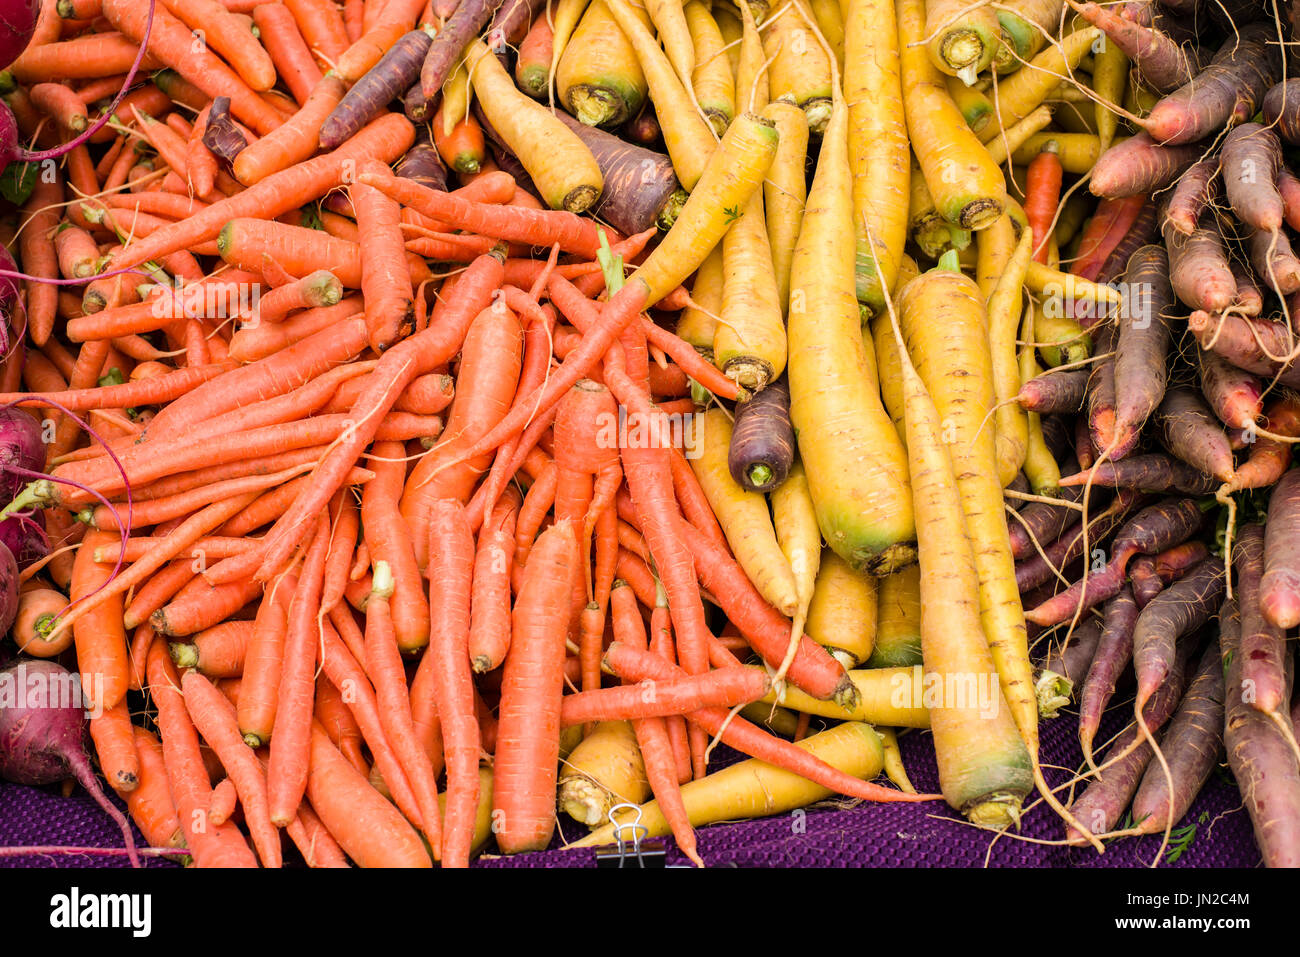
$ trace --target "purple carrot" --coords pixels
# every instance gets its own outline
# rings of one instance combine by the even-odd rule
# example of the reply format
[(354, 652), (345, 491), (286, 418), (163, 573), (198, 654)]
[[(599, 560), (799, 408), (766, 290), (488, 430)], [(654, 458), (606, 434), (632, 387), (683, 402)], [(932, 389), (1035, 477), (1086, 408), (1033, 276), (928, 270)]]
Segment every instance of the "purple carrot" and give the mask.
[(1234, 313), (1252, 317), (1257, 316), (1263, 311), (1264, 301), (1259, 283), (1249, 265), (1235, 258), (1229, 263), (1236, 286), (1236, 294), (1231, 308)]
[(374, 117), (385, 110), (390, 102), (407, 91), (418, 75), (421, 62), (433, 41), (427, 29), (417, 29), (404, 34), (347, 92), (322, 125), (320, 133), (320, 147), (325, 150), (332, 150), (352, 136)]
[(1082, 486), (1091, 478), (1094, 486), (1129, 489), (1140, 489), (1151, 492), (1177, 492), (1187, 495), (1207, 495), (1217, 490), (1223, 483), (1170, 456), (1158, 453), (1151, 453), (1126, 458), (1118, 462), (1106, 462), (1062, 480), (1062, 487)]
[(1225, 743), (1229, 765), (1251, 818), (1257, 844), (1267, 867), (1300, 867), (1300, 770), (1288, 739), (1270, 717), (1257, 710), (1244, 698), (1240, 622), (1235, 602), (1226, 602), (1221, 615), (1220, 645), (1225, 674)]
[[(1023, 593), (1051, 580), (1055, 576), (1051, 568), (1063, 569), (1084, 554), (1084, 525), (1080, 522), (1074, 524), (1059, 538), (1044, 549), (1045, 556), (1036, 553), (1027, 559), (1016, 563), (1016, 578), (1018, 589)], [(1139, 495), (1126, 490), (1120, 494), (1100, 513), (1089, 517), (1087, 540), (1089, 548), (1104, 540), (1117, 526), (1126, 514), (1138, 501)]]
[(1069, 417), (1056, 414), (1042, 416), (1041, 425), (1044, 441), (1053, 458), (1059, 462), (1064, 462), (1073, 447), (1072, 436), (1072, 425)]
[(542, 0), (504, 0), (494, 15), (487, 33), (487, 42), (490, 47), (506, 49), (518, 46), (526, 34), (538, 10), (545, 11), (547, 4)]
[(561, 110), (556, 110), (555, 115), (579, 137), (592, 153), (604, 179), (604, 189), (591, 213), (626, 235), (634, 234), (656, 225), (663, 230), (670, 228), (687, 196), (680, 186), (668, 156), (625, 141), (610, 133), (581, 123)]
[(1026, 382), (1015, 398), (1023, 409), (1041, 414), (1058, 413), (1077, 413), (1082, 409), (1087, 393), (1089, 369), (1071, 369), (1063, 371), (1050, 370)]
[(463, 0), (428, 47), (418, 74), (422, 89), (427, 100), (431, 100), (438, 95), (457, 57), (469, 42), (480, 33), (501, 5), (501, 0)]
[(1293, 364), (1295, 356), (1300, 354), (1300, 345), (1284, 323), (1270, 319), (1229, 315), (1212, 315), (1202, 311), (1194, 311), (1188, 319), (1188, 327), (1203, 349), (1210, 349), (1237, 367), (1261, 376), (1273, 377), (1277, 374), (1279, 383), (1300, 389), (1300, 368)]
[(1178, 641), (1207, 622), (1220, 605), (1225, 587), (1224, 563), (1215, 556), (1210, 556), (1189, 571), (1187, 575), (1164, 590), (1141, 611), (1134, 631), (1133, 658), (1137, 683), (1136, 707), (1141, 708), (1161, 684), (1171, 669)]
[(1284, 167), (1278, 173), (1275, 183), (1283, 200), (1284, 216), (1287, 223), (1292, 229), (1300, 229), (1300, 182), (1290, 170)]
[(1156, 413), (1155, 422), (1162, 445), (1173, 455), (1200, 471), (1213, 476), (1224, 483), (1232, 481), (1235, 471), (1231, 447), (1222, 426), (1214, 416), (1198, 392), (1188, 387), (1179, 386), (1169, 390)]
[(1131, 453), (1138, 443), (1142, 427), (1160, 403), (1166, 389), (1172, 336), (1168, 321), (1174, 307), (1172, 290), (1170, 286), (1168, 258), (1163, 246), (1147, 245), (1137, 250), (1129, 261), (1125, 274), (1114, 361), (1115, 410), (1110, 459), (1121, 459)]
[(1222, 424), (1228, 428), (1245, 429), (1259, 422), (1262, 415), (1263, 399), (1263, 385), (1256, 376), (1233, 365), (1215, 353), (1198, 349), (1201, 390), (1210, 407)]
[(1175, 145), (1160, 145), (1144, 131), (1113, 146), (1099, 157), (1093, 168), (1089, 189), (1094, 195), (1105, 198), (1120, 198), (1157, 191), (1169, 186), (1186, 170), (1203, 157), (1205, 150), (1201, 144)]
[(1088, 386), (1087, 417), (1090, 439), (1093, 447), (1099, 450), (1110, 449), (1115, 440), (1116, 396), (1114, 373), (1114, 350), (1117, 334), (1114, 325), (1108, 323), (1099, 327), (1094, 335), (1096, 355), (1105, 356), (1092, 364)]
[(1263, 616), (1260, 604), (1261, 581), (1264, 561), (1264, 528), (1256, 522), (1241, 527), (1234, 548), (1234, 565), (1236, 570), (1241, 629), (1242, 680), (1249, 683), (1248, 704), (1265, 713), (1279, 712), (1288, 706), (1284, 661), (1291, 654), (1286, 645), (1286, 630), (1274, 624)]
[(230, 113), (230, 98), (223, 96), (214, 99), (211, 104), (207, 121), (202, 137), (203, 145), (221, 161), (229, 173), (237, 155), (248, 145), (245, 135), (238, 127)]
[(1112, 544), (1110, 562), (1025, 614), (1027, 620), (1044, 627), (1071, 620), (1080, 609), (1085, 610), (1116, 595), (1123, 586), (1129, 561), (1137, 554), (1154, 554), (1185, 541), (1199, 529), (1203, 521), (1203, 514), (1195, 500), (1188, 498), (1170, 498), (1142, 509), (1120, 527)]
[(1225, 194), (1232, 209), (1244, 223), (1258, 230), (1272, 232), (1280, 228), (1283, 222), (1283, 201), (1274, 181), (1283, 164), (1281, 143), (1274, 131), (1252, 121), (1236, 127), (1225, 136), (1221, 153), (1222, 175)]
[(1276, 130), (1279, 135), (1290, 144), (1300, 144), (1300, 79), (1289, 79), (1274, 85), (1265, 96), (1262, 105), (1262, 112), (1265, 122)]
[(747, 490), (755, 492), (769, 492), (783, 483), (793, 463), (795, 451), (795, 435), (790, 420), (790, 394), (786, 379), (782, 377), (737, 406), (728, 456), (728, 466), (733, 479)]
[(1169, 193), (1165, 215), (1167, 223), (1180, 233), (1190, 236), (1194, 233), (1201, 216), (1214, 202), (1218, 194), (1221, 182), (1219, 177), (1220, 165), (1219, 157), (1215, 155), (1198, 161), (1182, 175)]
[(1142, 555), (1135, 558), (1129, 566), (1130, 585), (1138, 608), (1144, 608), (1164, 587), (1180, 578), (1208, 555), (1208, 549), (1203, 541), (1190, 541), (1179, 544), (1156, 555)]
[(1104, 711), (1113, 695), (1119, 678), (1131, 659), (1133, 635), (1139, 611), (1131, 589), (1126, 586), (1104, 606), (1102, 630), (1088, 671), (1082, 683), (1080, 698), (1079, 736), (1082, 748), (1088, 763), (1092, 766), (1092, 744)]
[(1162, 231), (1169, 260), (1171, 286), (1178, 299), (1193, 309), (1211, 312), (1222, 312), (1232, 304), (1237, 294), (1235, 281), (1229, 263), (1227, 250), (1212, 212), (1202, 216), (1195, 231), (1189, 236), (1177, 231), (1167, 222)]
[[(1108, 765), (1071, 806), (1071, 810), (1076, 819), (1095, 834), (1105, 833), (1114, 829), (1139, 785), (1142, 775), (1155, 754), (1150, 742), (1143, 740), (1140, 727), (1135, 722), (1116, 738), (1106, 756)], [(1191, 650), (1185, 646), (1171, 657), (1171, 666), (1165, 677), (1142, 711), (1143, 721), (1152, 734), (1168, 720), (1181, 698), (1185, 683), (1186, 664)], [(1067, 842), (1078, 847), (1088, 842), (1082, 835), (1070, 827), (1067, 831)]]
[(448, 173), (431, 139), (427, 127), (421, 127), (418, 132), (416, 142), (397, 164), (394, 168), (394, 174), (399, 177), (411, 180), (431, 189), (445, 192), (448, 187)]
[(1144, 24), (1119, 16), (1109, 8), (1088, 1), (1076, 8), (1085, 20), (1104, 31), (1107, 37), (1129, 57), (1148, 86), (1160, 93), (1170, 93), (1191, 80), (1199, 70), (1200, 63), (1195, 46), (1182, 46), (1172, 37), (1152, 27), (1150, 23)]
[(1035, 683), (1040, 718), (1055, 718), (1060, 709), (1071, 703), (1074, 688), (1081, 683), (1089, 668), (1101, 634), (1102, 624), (1098, 618), (1089, 618), (1080, 625), (1063, 645), (1051, 640), (1049, 652), (1038, 673)]
[(1265, 526), (1263, 574), (1260, 587), (1260, 606), (1266, 620), (1287, 629), (1300, 625), (1300, 469), (1292, 469), (1285, 473), (1272, 492), (1268, 508), (1268, 519)]
[(1267, 90), (1280, 79), (1280, 56), (1271, 25), (1251, 23), (1227, 38), (1209, 65), (1186, 84), (1159, 101), (1141, 124), (1154, 142), (1170, 145), (1189, 144), (1229, 127), (1248, 121), (1254, 115)]
[(1252, 267), (1261, 278), (1263, 284), (1284, 297), (1300, 290), (1300, 259), (1296, 256), (1287, 235), (1281, 231), (1269, 232), (1261, 230), (1253, 230), (1243, 226), (1246, 247)]
[(1149, 764), (1133, 801), (1131, 814), (1140, 832), (1150, 834), (1162, 832), (1182, 819), (1213, 771), (1223, 747), (1225, 682), (1220, 649), (1217, 641), (1211, 641), (1206, 648), (1177, 710), (1161, 739), (1161, 748), (1168, 771), (1157, 762)]
[[(1013, 558), (1017, 560), (1027, 558), (1036, 553), (1034, 542), (1049, 543), (1056, 540), (1068, 525), (1072, 524), (1077, 511), (1065, 506), (1052, 505), (1042, 502), (1030, 502), (1018, 511), (1018, 518), (1011, 518), (1008, 522), (1008, 534)], [(1063, 489), (1057, 496), (1063, 503), (1076, 503), (1081, 500), (1083, 492), (1081, 488)], [(1061, 467), (1062, 475), (1070, 475), (1077, 471), (1077, 464), (1071, 461)]]

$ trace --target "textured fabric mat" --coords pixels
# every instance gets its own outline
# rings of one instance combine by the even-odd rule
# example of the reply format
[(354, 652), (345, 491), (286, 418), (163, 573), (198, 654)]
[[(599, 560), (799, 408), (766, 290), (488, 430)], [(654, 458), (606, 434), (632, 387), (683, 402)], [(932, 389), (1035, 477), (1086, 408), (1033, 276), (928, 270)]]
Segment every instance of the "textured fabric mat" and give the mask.
[[(1127, 838), (1110, 843), (1102, 856), (1090, 848), (1066, 848), (993, 835), (966, 825), (941, 802), (918, 804), (862, 804), (847, 809), (811, 808), (806, 813), (699, 828), (699, 852), (709, 866), (770, 867), (1130, 867), (1148, 866), (1156, 857), (1161, 837)], [(56, 788), (34, 789), (0, 783), (0, 846), (50, 845), (120, 847), (120, 831), (83, 791), (65, 800)], [(1195, 834), (1172, 864), (1162, 860), (1161, 867), (1250, 867), (1260, 865), (1249, 818), (1225, 770), (1215, 772), (1180, 827), (1196, 822)], [(487, 858), (478, 864), (487, 867), (593, 867), (593, 849), (563, 850), (564, 839), (574, 840), (587, 830), (566, 819), (550, 850), (507, 858)], [(1083, 765), (1073, 715), (1042, 722), (1042, 759), (1045, 764), (1072, 769)], [(936, 791), (938, 782), (929, 732), (912, 731), (901, 736), (900, 745), (910, 778), (919, 791)], [(0, 859), (0, 867), (127, 866), (125, 858), (32, 856)], [(1064, 828), (1054, 812), (1042, 805), (1024, 816), (1020, 837), (1059, 842)], [(1105, 742), (1125, 723), (1118, 708), (1106, 717), (1098, 742)], [(1055, 786), (1067, 781), (1070, 773), (1049, 767), (1044, 771)], [(685, 859), (669, 841), (668, 864), (685, 864)], [(719, 747), (717, 765), (738, 759)], [(149, 866), (176, 866), (153, 858)]]

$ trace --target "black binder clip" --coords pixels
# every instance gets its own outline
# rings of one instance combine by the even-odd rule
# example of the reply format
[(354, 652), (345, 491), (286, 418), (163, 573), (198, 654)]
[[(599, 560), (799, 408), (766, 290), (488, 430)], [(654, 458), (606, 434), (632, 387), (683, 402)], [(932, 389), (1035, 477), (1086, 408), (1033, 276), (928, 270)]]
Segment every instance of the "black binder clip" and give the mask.
[[(643, 840), (649, 831), (641, 822), (641, 811), (638, 805), (623, 803), (610, 808), (609, 818), (615, 829), (616, 845), (596, 848), (596, 867), (601, 868), (666, 868), (666, 849), (663, 842), (655, 840), (649, 841)], [(621, 822), (616, 819), (616, 812), (625, 809), (632, 811), (634, 815)], [(625, 836), (625, 832), (630, 832), (630, 838)]]

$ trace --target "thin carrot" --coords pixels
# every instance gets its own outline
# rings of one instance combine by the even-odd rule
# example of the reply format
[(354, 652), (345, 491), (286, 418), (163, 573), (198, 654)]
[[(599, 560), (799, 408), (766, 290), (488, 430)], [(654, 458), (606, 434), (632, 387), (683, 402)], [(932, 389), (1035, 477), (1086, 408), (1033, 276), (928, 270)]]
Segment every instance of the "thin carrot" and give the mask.
[[(468, 867), (479, 788), (478, 763), (480, 732), (474, 712), (473, 689), (468, 650), (474, 545), (462, 505), (453, 500), (439, 500), (429, 509), (428, 568), (430, 587), (430, 648), (426, 654), (433, 663), (438, 713), (443, 730), (448, 782), (447, 810), (443, 830), (443, 866), (448, 867)], [(501, 795), (501, 756), (498, 752), (496, 801)], [(550, 803), (553, 788), (543, 796)]]
[(553, 797), (556, 783), (563, 676), (564, 645), (555, 638), (569, 620), (573, 583), (580, 570), (576, 533), (571, 523), (563, 520), (544, 532), (533, 551), (513, 613), (511, 649), (506, 659), (499, 713), (500, 729), (495, 756), (494, 810), (503, 814), (497, 838), (503, 852), (512, 853), (545, 847), (554, 829)]
[(324, 567), (328, 551), (328, 522), (323, 514), (318, 521), (315, 536), (306, 554), (302, 573), (289, 608), (279, 687), (277, 693), (277, 709), (267, 776), (271, 820), (278, 826), (283, 826), (293, 819), (306, 787), (310, 750), (311, 722), (317, 642), (313, 622), (318, 610)]
[(253, 19), (259, 31), (261, 40), (272, 60), (278, 75), (298, 103), (305, 104), (313, 89), (321, 80), (322, 72), (313, 57), (288, 7), (280, 3), (257, 3), (252, 12)]
[(180, 690), (180, 680), (172, 667), (161, 642), (156, 642), (149, 648), (147, 670), (150, 695), (157, 709), (157, 723), (165, 764), (177, 815), (182, 824), (185, 845), (199, 867), (255, 867), (256, 859), (237, 827), (230, 822), (211, 826), (207, 819), (211, 788), (201, 753), (198, 734), (186, 709)]
[(182, 675), (181, 684), (185, 705), (197, 731), (216, 753), (238, 793), (244, 816), (258, 854), (264, 866), (278, 869), (282, 862), (279, 837), (269, 815), (267, 779), (255, 753), (242, 739), (237, 724), (235, 707), (198, 671), (188, 670)]

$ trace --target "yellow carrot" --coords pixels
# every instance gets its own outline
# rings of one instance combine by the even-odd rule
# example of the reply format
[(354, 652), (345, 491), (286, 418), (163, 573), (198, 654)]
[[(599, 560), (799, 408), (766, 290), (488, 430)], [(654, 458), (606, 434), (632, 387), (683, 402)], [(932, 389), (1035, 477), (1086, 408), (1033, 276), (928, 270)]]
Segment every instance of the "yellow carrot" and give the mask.
[(947, 94), (942, 75), (934, 66), (925, 48), (913, 46), (925, 37), (925, 10), (922, 0), (896, 0), (903, 95), (909, 136), (930, 192), (941, 215), (951, 223), (965, 229), (976, 230), (991, 225), (1002, 212), (1005, 189), (1002, 175)]
[(736, 112), (735, 76), (724, 48), (725, 41), (716, 21), (707, 6), (699, 0), (689, 0), (682, 9), (694, 48), (691, 84), (695, 98), (716, 133), (721, 136)]
[(859, 667), (870, 658), (875, 641), (877, 626), (877, 579), (855, 571), (828, 548), (822, 558), (808, 615), (805, 630), (809, 637), (826, 647), (846, 669)]
[(1090, 49), (1100, 32), (1096, 28), (1090, 27), (1067, 35), (1060, 42), (1045, 49), (1032, 59), (1027, 66), (995, 84), (992, 99), (998, 115), (979, 135), (986, 142), (998, 135), (1000, 131), (1020, 121), (1045, 100), (1064, 76), (1070, 75)]
[(557, 807), (576, 821), (594, 827), (607, 821), (609, 810), (618, 803), (640, 804), (650, 795), (650, 788), (640, 750), (631, 723), (627, 721), (601, 721), (573, 750), (562, 764), (558, 780)]
[(776, 153), (777, 133), (771, 121), (752, 114), (744, 114), (733, 121), (706, 165), (704, 170), (670, 230), (629, 280), (638, 279), (648, 287), (647, 305), (654, 305), (694, 272), (719, 242), (739, 212), (759, 189)]
[[(619, 27), (604, 0), (591, 0), (557, 64), (556, 89), (561, 102), (580, 122), (594, 127), (623, 123), (638, 113), (647, 95), (646, 79), (632, 45)], [(638, 7), (633, 14), (644, 25), (649, 25), (649, 17)]]
[(912, 560), (914, 528), (905, 453), (873, 382), (869, 382), (856, 293), (853, 213), (844, 199), (852, 194), (847, 143), (847, 110), (837, 89), (791, 267), (788, 377), (791, 390), (791, 416), (797, 432), (799, 450), (823, 535), (830, 547), (855, 568), (883, 574)]
[(761, 193), (756, 191), (722, 240), (724, 280), (722, 307), (713, 342), (714, 363), (729, 377), (746, 390), (759, 391), (778, 378), (785, 368), (787, 343), (782, 308), (765, 220)]
[[(951, 460), (976, 572), (980, 618), (1006, 701), (1028, 747), (1037, 752), (1037, 712), (1024, 616), (1016, 583), (1002, 494), (1003, 485), (998, 479), (993, 431), (985, 427), (995, 399), (986, 309), (975, 283), (959, 272), (940, 268), (924, 274), (905, 288), (899, 298), (899, 320), (912, 362), (934, 405), (943, 429), (942, 438)], [(936, 315), (944, 315), (943, 323), (933, 322)]]
[(789, 94), (806, 113), (809, 129), (820, 134), (824, 131), (830, 115), (832, 94), (832, 77), (829, 58), (809, 26), (816, 22), (807, 0), (789, 0), (774, 17), (764, 24), (763, 44), (766, 55), (771, 61), (769, 68), (769, 83), (773, 99)]
[(969, 4), (966, 0), (924, 0), (924, 36), (929, 38), (925, 48), (930, 61), (939, 72), (958, 77), (968, 85), (974, 83), (976, 77), (993, 62), (1000, 40), (1000, 28), (996, 14), (991, 6)]
[(583, 142), (545, 107), (520, 92), (496, 57), (482, 41), (475, 39), (466, 49), (466, 60), (471, 69), (473, 86), (487, 120), (518, 158), (541, 193), (541, 198), (553, 208), (577, 212), (587, 209), (598, 199), (603, 188), (603, 179), (595, 159)]
[[(844, 93), (849, 112), (849, 159), (852, 172), (852, 191), (857, 263), (857, 297), (874, 313), (883, 308), (883, 288), (893, 288), (907, 235), (910, 171), (908, 133), (903, 110), (899, 42), (893, 0), (846, 0)], [(865, 230), (868, 223), (872, 229), (876, 255), (867, 241)]]
[(700, 116), (691, 95), (677, 76), (673, 66), (635, 10), (626, 0), (605, 0), (618, 25), (631, 43), (646, 79), (667, 150), (681, 185), (688, 191), (694, 190), (716, 143), (712, 130)]
[[(798, 775), (754, 759), (748, 759), (681, 786), (681, 798), (692, 826), (699, 827), (718, 822), (761, 817), (787, 812), (830, 797), (833, 792)], [(867, 724), (849, 722), (809, 737), (796, 744), (837, 769), (869, 781), (880, 773), (885, 761), (880, 736)], [(624, 826), (634, 820), (645, 829), (644, 837), (657, 837), (671, 834), (671, 829), (656, 800), (633, 812), (623, 812), (618, 819)], [(614, 824), (608, 824), (570, 846), (594, 846), (616, 842), (619, 832)]]
[[(920, 665), (904, 667), (883, 667), (853, 670), (848, 673), (860, 697), (859, 704), (850, 711), (833, 702), (816, 699), (794, 687), (788, 685), (780, 703), (794, 711), (838, 720), (859, 721), (896, 727), (927, 728), (931, 726), (931, 715), (925, 704), (926, 673)], [(768, 704), (776, 701), (775, 692), (771, 692), (761, 701)]]
[(920, 569), (918, 565), (911, 565), (881, 579), (877, 591), (877, 617), (874, 648), (867, 664), (867, 668), (885, 668), (917, 665), (921, 663), (920, 616)]
[(791, 262), (799, 234), (807, 192), (805, 171), (808, 141), (808, 129), (804, 113), (791, 99), (779, 99), (768, 104), (763, 114), (774, 122), (780, 137), (776, 157), (764, 184), (765, 217), (779, 299), (783, 313), (788, 312)]
[[(979, 825), (1003, 828), (1015, 824), (1032, 782), (1032, 761), (1003, 697), (981, 619), (978, 572), (954, 464), (943, 439), (946, 425), (902, 343), (902, 331), (912, 311), (927, 299), (928, 286), (935, 281), (947, 283), (946, 270), (923, 274), (902, 290), (894, 332), (899, 344), (905, 392), (909, 462), (913, 485), (921, 578), (921, 638), (928, 683), (938, 691), (929, 710), (942, 791), (949, 804)], [(973, 283), (970, 298), (980, 305)], [(997, 514), (1001, 517), (1000, 488)]]
[(711, 251), (697, 270), (691, 289), (692, 305), (688, 305), (679, 315), (675, 331), (676, 335), (690, 344), (712, 361), (713, 342), (718, 317), (721, 311), (724, 277), (721, 243)]
[[(998, 481), (1004, 488), (1012, 482), (1024, 464), (1028, 446), (1028, 418), (1014, 399), (1022, 386), (1016, 351), (1016, 338), (1022, 307), (1023, 278), (1032, 254), (1033, 231), (1025, 227), (1009, 261), (1003, 264), (1001, 274), (987, 299), (988, 319), (988, 336), (996, 409), (993, 422)], [(1004, 240), (1000, 233), (1010, 233), (1014, 238), (1014, 229), (1009, 216), (981, 234), (981, 255), (984, 251), (984, 236), (989, 235), (990, 243)]]

